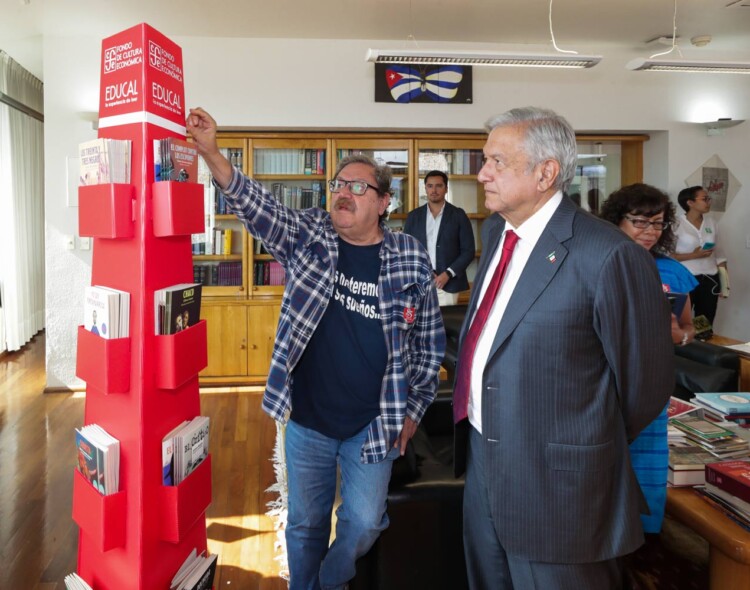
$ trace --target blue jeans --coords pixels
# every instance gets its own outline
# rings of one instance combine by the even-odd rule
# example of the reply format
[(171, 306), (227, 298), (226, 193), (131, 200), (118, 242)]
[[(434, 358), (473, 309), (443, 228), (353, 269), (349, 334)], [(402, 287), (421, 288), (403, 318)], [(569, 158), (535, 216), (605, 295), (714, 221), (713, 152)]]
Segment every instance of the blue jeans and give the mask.
[[(331, 590), (344, 588), (347, 582), (355, 576), (355, 561), (367, 552), (380, 534), (388, 525), (386, 501), (393, 460), (398, 456), (398, 449), (392, 449), (384, 461), (373, 464), (363, 464), (359, 459), (369, 426), (347, 440), (332, 439), (289, 420), (286, 427), (285, 446), (288, 477), (288, 518), (285, 532), (290, 576), (289, 590)], [(332, 508), (335, 499), (337, 476), (337, 462), (341, 473), (341, 504), (337, 510), (336, 538), (329, 548)]]

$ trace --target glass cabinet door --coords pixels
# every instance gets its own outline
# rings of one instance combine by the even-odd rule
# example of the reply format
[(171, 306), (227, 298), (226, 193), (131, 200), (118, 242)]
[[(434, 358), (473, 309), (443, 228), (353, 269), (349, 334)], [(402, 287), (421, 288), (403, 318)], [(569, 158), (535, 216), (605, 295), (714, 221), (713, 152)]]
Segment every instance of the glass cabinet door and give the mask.
[[(209, 296), (247, 296), (247, 243), (246, 230), (236, 216), (227, 212), (223, 194), (213, 186), (209, 170), (202, 158), (199, 158), (199, 181), (204, 187), (205, 233), (192, 235), (193, 269), (194, 281), (204, 284), (203, 294)], [(220, 150), (235, 167), (243, 171), (245, 162), (245, 141), (241, 139), (219, 139)]]

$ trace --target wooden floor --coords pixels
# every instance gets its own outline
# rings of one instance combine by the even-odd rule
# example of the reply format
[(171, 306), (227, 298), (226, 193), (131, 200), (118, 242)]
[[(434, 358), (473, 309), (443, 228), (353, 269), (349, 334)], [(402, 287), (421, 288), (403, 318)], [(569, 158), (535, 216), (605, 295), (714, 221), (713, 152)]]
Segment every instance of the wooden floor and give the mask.
[[(63, 577), (76, 569), (78, 529), (71, 517), (74, 450), (74, 428), (82, 426), (84, 403), (83, 394), (59, 393), (45, 394), (45, 342), (43, 332), (20, 351), (0, 357), (0, 590), (64, 590)], [(270, 460), (275, 434), (275, 423), (260, 410), (260, 393), (234, 390), (201, 394), (201, 412), (211, 418), (210, 447), (215, 460), (212, 466), (213, 501), (207, 513), (208, 546), (210, 552), (219, 554), (215, 588), (235, 590), (281, 590), (288, 586), (279, 576), (279, 565), (274, 559), (275, 532), (270, 518), (265, 515), (266, 503), (274, 497), (264, 491), (275, 480)]]

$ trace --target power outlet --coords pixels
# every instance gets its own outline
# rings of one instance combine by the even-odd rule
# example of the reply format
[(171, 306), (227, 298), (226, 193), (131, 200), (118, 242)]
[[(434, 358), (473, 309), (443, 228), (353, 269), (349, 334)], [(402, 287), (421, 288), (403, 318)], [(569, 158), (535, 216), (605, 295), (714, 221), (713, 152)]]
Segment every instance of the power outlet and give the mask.
[(91, 246), (91, 238), (89, 237), (80, 237), (78, 238), (79, 242), (79, 249), (82, 250), (90, 250)]
[(65, 235), (64, 238), (64, 244), (66, 249), (69, 250), (74, 250), (75, 248), (75, 236), (73, 235)]

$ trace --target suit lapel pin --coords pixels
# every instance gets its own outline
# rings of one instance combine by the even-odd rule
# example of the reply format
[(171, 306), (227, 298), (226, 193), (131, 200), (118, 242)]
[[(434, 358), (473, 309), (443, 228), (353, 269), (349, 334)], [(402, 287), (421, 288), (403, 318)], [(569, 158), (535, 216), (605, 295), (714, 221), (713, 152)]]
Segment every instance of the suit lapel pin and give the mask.
[(547, 258), (551, 264), (556, 262), (556, 257), (555, 250), (547, 255)]

